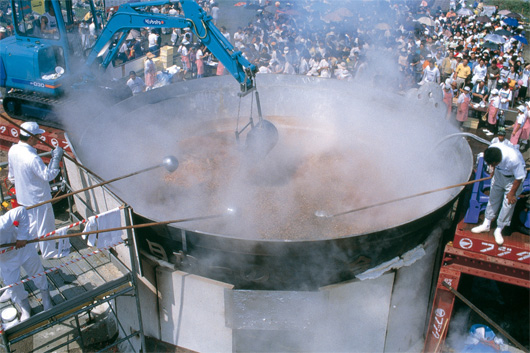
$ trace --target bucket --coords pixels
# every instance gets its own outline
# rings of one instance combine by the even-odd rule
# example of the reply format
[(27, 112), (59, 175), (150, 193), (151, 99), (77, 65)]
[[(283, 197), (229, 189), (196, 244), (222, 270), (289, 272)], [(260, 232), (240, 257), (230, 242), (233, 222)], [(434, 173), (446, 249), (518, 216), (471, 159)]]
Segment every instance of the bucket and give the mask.
[(2, 310), (2, 311), (0, 315), (1, 316), (3, 329), (6, 330), (18, 324), (19, 320), (17, 316), (18, 314), (17, 310), (13, 307), (12, 306)]

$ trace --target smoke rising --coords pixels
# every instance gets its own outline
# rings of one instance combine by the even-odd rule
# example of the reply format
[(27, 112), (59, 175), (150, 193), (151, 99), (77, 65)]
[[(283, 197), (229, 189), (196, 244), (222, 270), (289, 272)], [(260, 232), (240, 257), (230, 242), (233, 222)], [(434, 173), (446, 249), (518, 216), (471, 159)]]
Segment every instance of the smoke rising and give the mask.
[[(193, 229), (239, 237), (273, 239), (307, 239), (330, 238), (370, 232), (409, 222), (437, 208), (457, 193), (457, 189), (433, 194), (358, 212), (328, 220), (316, 219), (314, 212), (321, 209), (335, 213), (466, 181), (469, 172), (467, 146), (461, 139), (452, 140), (435, 149), (436, 142), (455, 130), (427, 98), (401, 96), (385, 93), (383, 98), (378, 90), (354, 83), (298, 77), (269, 76), (260, 78), (259, 85), (265, 119), (273, 123), (279, 131), (279, 142), (267, 156), (249, 161), (245, 153), (244, 133), (239, 144), (234, 137), (239, 102), (230, 78), (209, 78), (167, 87), (132, 98), (136, 109), (129, 100), (92, 119), (90, 127), (70, 117), (66, 123), (76, 150), (85, 164), (103, 177), (108, 179), (160, 163), (165, 155), (175, 155), (180, 161), (179, 169), (168, 176), (162, 168), (112, 185), (116, 192), (131, 204), (136, 211), (149, 217), (160, 220), (220, 213), (228, 207), (241, 209), (242, 216), (237, 222), (211, 221), (191, 225)], [(244, 97), (241, 105), (240, 123), (246, 123), (250, 109), (250, 97)]]
[[(335, 213), (466, 181), (472, 165), (469, 148), (463, 139), (452, 139), (436, 150), (436, 143), (446, 135), (459, 131), (446, 119), (442, 103), (426, 96), (418, 97), (417, 89), (400, 96), (391, 92), (400, 78), (392, 52), (375, 39), (366, 54), (367, 66), (350, 82), (305, 77), (261, 75), (257, 79), (264, 116), (276, 126), (279, 132), (279, 142), (265, 158), (249, 161), (244, 148), (245, 133), (237, 144), (234, 132), (239, 114), (239, 127), (247, 123), (250, 112), (256, 118), (255, 102), (251, 110), (250, 96), (242, 98), (240, 113), (237, 85), (231, 77), (208, 78), (166, 87), (137, 96), (96, 115), (66, 114), (64, 122), (81, 161), (104, 178), (108, 179), (161, 163), (163, 157), (172, 154), (179, 158), (180, 168), (169, 176), (162, 168), (114, 184), (110, 187), (139, 213), (155, 220), (163, 220), (219, 213), (229, 207), (239, 208), (240, 218), (180, 224), (188, 229), (250, 239), (313, 240), (363, 234), (404, 224), (431, 212), (450, 200), (459, 190), (455, 189), (350, 214), (330, 220), (315, 217), (314, 212), (321, 209)], [(325, 289), (309, 298), (299, 311), (284, 311), (289, 305), (278, 305), (278, 310), (262, 309), (268, 316), (261, 318), (249, 317), (249, 325), (234, 334), (239, 339), (248, 333), (250, 347), (272, 347), (280, 351), (328, 351), (332, 348), (349, 351), (382, 351), (381, 340), (375, 345), (365, 337), (385, 336), (391, 275), (377, 281), (366, 281), (371, 288), (365, 292)], [(398, 307), (411, 298), (423, 308), (426, 302), (418, 303), (416, 284), (410, 286), (392, 304)], [(284, 304), (288, 295), (276, 292), (275, 297)], [(219, 261), (213, 256), (203, 262), (215, 265)], [(360, 310), (352, 310), (351, 302), (362, 303)], [(423, 316), (411, 310), (405, 310), (412, 317)], [(96, 102), (95, 97), (87, 97), (83, 102)], [(256, 339), (270, 338), (259, 345)], [(265, 336), (259, 330), (274, 332)], [(351, 300), (352, 295), (359, 296), (359, 301)]]

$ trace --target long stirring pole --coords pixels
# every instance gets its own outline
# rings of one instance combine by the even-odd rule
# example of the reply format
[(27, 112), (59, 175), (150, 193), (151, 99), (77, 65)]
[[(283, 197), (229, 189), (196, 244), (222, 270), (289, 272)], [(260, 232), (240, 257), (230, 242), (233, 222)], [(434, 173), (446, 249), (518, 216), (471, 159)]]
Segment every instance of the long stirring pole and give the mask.
[[(134, 229), (178, 223), (211, 219), (218, 218), (230, 215), (230, 213), (223, 213), (212, 215), (186, 218), (164, 221), (147, 223), (104, 229), (85, 232), (74, 233), (63, 235), (32, 239), (27, 241), (27, 244), (32, 243), (62, 239), (80, 236), (93, 234), (110, 232), (129, 229)], [(10, 243), (0, 244), (0, 247), (6, 247), (15, 246), (17, 243)]]
[[(421, 196), (450, 189), (454, 188), (468, 185), (487, 180), (493, 178), (493, 173), (491, 176), (479, 179), (452, 185), (436, 189), (415, 194), (407, 196), (385, 201), (346, 211), (334, 214), (329, 214), (325, 211), (320, 210), (315, 212), (316, 217), (331, 218), (351, 213), (356, 212), (375, 207), (412, 198)], [(530, 167), (525, 170), (530, 171)]]
[(314, 214), (320, 217), (327, 218), (331, 218), (363, 210), (379, 206), (408, 199), (425, 195), (458, 187), (464, 186), (483, 181), (490, 179), (494, 176), (493, 175), (488, 177), (461, 183), (448, 186), (436, 189), (415, 194), (407, 196), (385, 201), (377, 203), (354, 209), (334, 214), (328, 214), (324, 211), (318, 211)]
[[(37, 204), (26, 207), (26, 209), (30, 209), (38, 207), (48, 203), (57, 201), (70, 196), (92, 189), (126, 178), (145, 172), (155, 169), (164, 165), (164, 164), (154, 166), (150, 167), (122, 176), (109, 180), (90, 186), (65, 194), (56, 197), (46, 201), (41, 202)], [(89, 173), (95, 176), (101, 180), (105, 180), (93, 172), (65, 153), (63, 156), (71, 161), (79, 167), (83, 168)], [(4, 114), (1, 114), (0, 116), (7, 121), (16, 126), (27, 133), (31, 136), (36, 138), (38, 137), (22, 127)], [(56, 148), (45, 141), (39, 140), (47, 146), (53, 149)]]
[(114, 182), (123, 179), (145, 172), (161, 167), (161, 165), (157, 165), (155, 166), (149, 167), (129, 174), (111, 179), (100, 183), (96, 184), (77, 190), (73, 191), (69, 193), (63, 194), (49, 200), (44, 201), (37, 204), (26, 207), (27, 210), (41, 206), (48, 203), (57, 201), (70, 196), (92, 189)]

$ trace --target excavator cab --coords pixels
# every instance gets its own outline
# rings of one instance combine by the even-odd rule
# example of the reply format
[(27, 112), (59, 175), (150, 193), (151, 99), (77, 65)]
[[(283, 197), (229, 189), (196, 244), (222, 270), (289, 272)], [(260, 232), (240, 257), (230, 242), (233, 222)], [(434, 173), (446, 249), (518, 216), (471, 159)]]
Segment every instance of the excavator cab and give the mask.
[(80, 0), (74, 5), (72, 0), (11, 0), (14, 36), (2, 39), (0, 49), (0, 86), (11, 92), (4, 98), (4, 109), (10, 114), (16, 116), (26, 115), (45, 120), (51, 112), (45, 100), (62, 95), (72, 72), (83, 63), (86, 53), (94, 43), (98, 32), (103, 23), (104, 8), (95, 6), (92, 0)]
[[(57, 96), (62, 93), (62, 81), (75, 67), (81, 63), (85, 52), (90, 49), (91, 33), (96, 35), (98, 30), (103, 24), (103, 19), (92, 2), (77, 2), (75, 8), (71, 0), (48, 0), (42, 1), (20, 0), (12, 0), (14, 36), (3, 39), (0, 54), (1, 65), (0, 72), (0, 85), (6, 88), (40, 93), (49, 96)], [(82, 33), (83, 27), (86, 27), (86, 33)], [(94, 36), (92, 43), (96, 41)]]
[[(246, 59), (240, 51), (236, 50), (211, 21), (211, 17), (193, 0), (178, 0), (184, 16), (174, 16), (146, 11), (149, 6), (165, 6), (176, 2), (163, 0), (157, 1), (124, 3), (106, 22), (103, 0), (96, 0), (98, 5), (91, 0), (11, 0), (15, 35), (2, 40), (0, 48), (0, 86), (8, 88), (10, 92), (2, 101), (7, 114), (23, 119), (27, 116), (49, 126), (61, 126), (53, 112), (54, 98), (61, 96), (63, 92), (87, 90), (93, 87), (113, 91), (112, 95), (120, 98), (119, 88), (107, 87), (106, 83), (100, 84), (102, 76), (92, 75), (97, 67), (101, 73), (112, 63), (127, 40), (132, 37), (131, 31), (147, 27), (156, 29), (169, 28), (190, 28), (194, 33), (239, 83), (242, 95), (247, 95), (255, 91), (255, 75), (258, 69)], [(248, 143), (249, 149), (262, 151), (265, 156), (277, 142), (277, 131), (271, 122), (263, 122), (258, 99), (259, 121), (255, 125), (251, 119)]]

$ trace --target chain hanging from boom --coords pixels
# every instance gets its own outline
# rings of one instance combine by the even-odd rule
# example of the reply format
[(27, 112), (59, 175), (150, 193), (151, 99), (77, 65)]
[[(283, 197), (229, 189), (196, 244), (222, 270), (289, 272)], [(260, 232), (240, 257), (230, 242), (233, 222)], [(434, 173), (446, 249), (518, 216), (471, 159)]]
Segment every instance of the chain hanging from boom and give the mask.
[(251, 99), (250, 114), (249, 121), (243, 128), (239, 129), (240, 113), (241, 107), (242, 95), (239, 95), (239, 100), (238, 111), (236, 129), (235, 133), (236, 137), (236, 140), (239, 144), (239, 138), (245, 129), (246, 130), (249, 125), (251, 129), (254, 128), (253, 115), (253, 107), (254, 97), (255, 96), (251, 95)]

